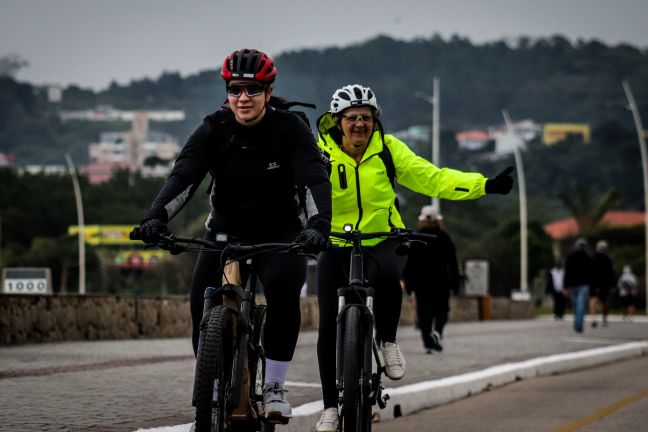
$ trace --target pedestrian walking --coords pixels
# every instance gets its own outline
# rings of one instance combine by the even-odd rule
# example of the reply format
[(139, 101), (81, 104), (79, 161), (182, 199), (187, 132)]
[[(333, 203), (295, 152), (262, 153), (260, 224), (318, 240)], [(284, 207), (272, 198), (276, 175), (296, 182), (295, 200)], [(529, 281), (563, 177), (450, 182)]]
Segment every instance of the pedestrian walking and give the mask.
[(546, 280), (546, 293), (552, 296), (553, 300), (553, 309), (554, 319), (559, 320), (563, 320), (567, 299), (567, 293), (564, 287), (564, 268), (561, 261), (556, 261), (555, 265), (548, 272)]
[(574, 314), (573, 328), (578, 333), (582, 333), (584, 329), (583, 324), (586, 311), (593, 270), (593, 261), (587, 250), (587, 241), (583, 238), (578, 238), (575, 242), (572, 252), (568, 255), (565, 264), (565, 269), (564, 284), (569, 294)]
[(617, 285), (618, 293), (623, 310), (623, 319), (631, 322), (635, 309), (635, 305), (638, 292), (638, 285), (637, 278), (633, 273), (630, 265), (624, 265), (622, 274), (619, 278)]
[(602, 319), (602, 324), (605, 328), (608, 323), (607, 317), (608, 315), (608, 299), (610, 291), (615, 286), (617, 282), (613, 267), (613, 261), (608, 250), (608, 242), (604, 240), (599, 240), (596, 245), (593, 257), (593, 273), (592, 282), (589, 299), (589, 312), (593, 319), (591, 323), (592, 327), (596, 328), (598, 324), (596, 317), (597, 308), (600, 304)]
[(418, 220), (420, 233), (431, 234), (437, 237), (435, 241), (427, 243), (413, 242), (410, 246), (407, 262), (403, 274), (404, 285), (407, 293), (415, 296), (418, 323), (422, 338), (424, 347), (427, 353), (431, 354), (433, 350), (442, 351), (443, 347), (440, 341), (443, 337), (444, 327), (448, 320), (449, 308), (449, 300), (451, 292), (457, 293), (459, 286), (459, 270), (455, 247), (449, 235), (442, 227), (443, 218), (434, 206), (428, 205), (422, 208)]

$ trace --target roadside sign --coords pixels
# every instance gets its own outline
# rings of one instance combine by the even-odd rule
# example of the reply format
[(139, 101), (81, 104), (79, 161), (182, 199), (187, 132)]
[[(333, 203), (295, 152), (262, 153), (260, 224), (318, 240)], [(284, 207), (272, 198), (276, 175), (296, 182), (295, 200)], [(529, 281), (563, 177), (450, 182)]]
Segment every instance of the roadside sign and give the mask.
[(464, 294), (467, 296), (487, 296), (489, 292), (489, 264), (488, 260), (482, 259), (467, 259), (464, 264), (465, 282), (465, 290)]
[(22, 268), (17, 267), (13, 268), (7, 268), (3, 269), (2, 278), (2, 294), (20, 294), (33, 295), (52, 294), (51, 277), (51, 272), (49, 268)]

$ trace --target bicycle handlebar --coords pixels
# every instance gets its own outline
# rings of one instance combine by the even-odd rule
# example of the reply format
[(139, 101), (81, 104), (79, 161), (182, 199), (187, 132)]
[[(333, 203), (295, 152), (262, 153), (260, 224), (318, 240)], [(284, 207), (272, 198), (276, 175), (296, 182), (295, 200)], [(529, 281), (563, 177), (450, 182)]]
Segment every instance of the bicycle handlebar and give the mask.
[(400, 239), (404, 242), (410, 240), (421, 240), (423, 241), (436, 240), (437, 236), (434, 234), (429, 234), (414, 232), (411, 230), (400, 228), (395, 228), (391, 231), (387, 232), (374, 232), (364, 233), (358, 230), (354, 230), (346, 232), (331, 232), (329, 236), (344, 240), (348, 240), (348, 241), (379, 238), (396, 238)]
[[(264, 252), (274, 252), (278, 253), (289, 252), (300, 252), (304, 243), (269, 243), (247, 244), (225, 241), (212, 241), (201, 238), (193, 237), (180, 236), (170, 233), (166, 235), (161, 235), (159, 241), (150, 245), (156, 246), (176, 254), (186, 250), (186, 245), (193, 244), (198, 245), (212, 250), (225, 252), (231, 258), (237, 257), (240, 259), (242, 255), (252, 255)], [(134, 227), (128, 236), (132, 240), (142, 240), (139, 227)]]

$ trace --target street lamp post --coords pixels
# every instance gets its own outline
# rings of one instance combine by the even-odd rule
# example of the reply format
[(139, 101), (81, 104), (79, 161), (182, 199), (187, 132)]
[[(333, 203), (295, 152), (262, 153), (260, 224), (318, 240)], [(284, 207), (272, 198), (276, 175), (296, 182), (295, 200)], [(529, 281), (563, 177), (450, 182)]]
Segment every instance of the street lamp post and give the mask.
[(74, 164), (69, 154), (66, 154), (65, 157), (69, 170), (72, 179), (75, 197), (78, 223), (79, 229), (78, 241), (79, 257), (79, 287), (78, 285), (79, 295), (86, 295), (86, 288), (85, 284), (86, 280), (85, 273), (85, 243), (84, 216), (83, 207), (80, 188), (76, 171)]
[(528, 260), (527, 211), (526, 188), (523, 162), (517, 140), (517, 136), (507, 110), (503, 110), (502, 112), (508, 131), (516, 141), (513, 148), (517, 174), (519, 195), (520, 227), (520, 291), (514, 294), (514, 299), (525, 300), (530, 300), (530, 294), (528, 288)]
[[(432, 105), (432, 121), (430, 134), (431, 138), (431, 162), (438, 167), (440, 162), (440, 83), (440, 79), (437, 77), (433, 77), (433, 94), (431, 97), (419, 92), (414, 95), (426, 101)], [(436, 207), (437, 211), (440, 212), (440, 199), (434, 196), (431, 200), (431, 204)]]
[(622, 85), (628, 101), (629, 107), (632, 112), (639, 143), (642, 163), (644, 195), (644, 217), (645, 239), (645, 271), (644, 275), (646, 294), (646, 313), (648, 316), (648, 153), (647, 153), (645, 137), (641, 118), (631, 89), (627, 80), (623, 80)]

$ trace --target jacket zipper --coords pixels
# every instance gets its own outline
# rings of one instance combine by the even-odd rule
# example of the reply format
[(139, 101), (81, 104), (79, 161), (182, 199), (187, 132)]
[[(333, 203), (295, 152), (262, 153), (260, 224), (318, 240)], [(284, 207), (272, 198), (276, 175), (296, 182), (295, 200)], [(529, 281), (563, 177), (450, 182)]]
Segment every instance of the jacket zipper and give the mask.
[(358, 214), (358, 218), (355, 229), (358, 230), (363, 214), (361, 195), (360, 188), (359, 170), (360, 164), (359, 164), (355, 166), (356, 187), (357, 195)]

